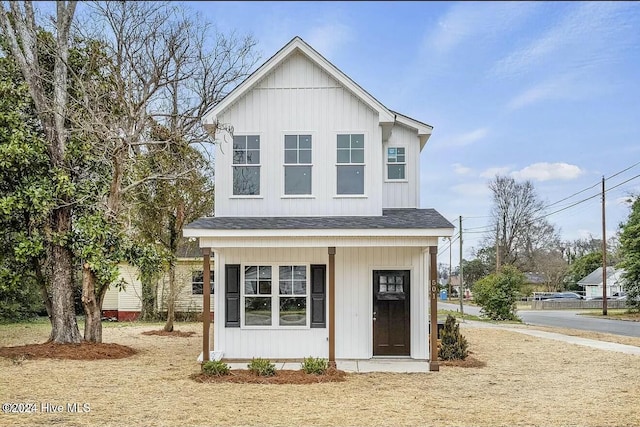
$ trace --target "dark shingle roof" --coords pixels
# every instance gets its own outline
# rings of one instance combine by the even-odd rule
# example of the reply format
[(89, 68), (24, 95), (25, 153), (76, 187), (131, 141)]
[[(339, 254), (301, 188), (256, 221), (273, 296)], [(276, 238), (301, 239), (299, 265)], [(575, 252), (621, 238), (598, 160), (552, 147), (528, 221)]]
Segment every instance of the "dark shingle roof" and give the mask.
[(225, 230), (242, 229), (428, 229), (455, 228), (452, 224), (434, 209), (420, 209), (404, 208), (402, 209), (383, 209), (383, 216), (334, 216), (312, 217), (215, 217), (201, 218), (187, 225), (185, 229), (221, 229)]

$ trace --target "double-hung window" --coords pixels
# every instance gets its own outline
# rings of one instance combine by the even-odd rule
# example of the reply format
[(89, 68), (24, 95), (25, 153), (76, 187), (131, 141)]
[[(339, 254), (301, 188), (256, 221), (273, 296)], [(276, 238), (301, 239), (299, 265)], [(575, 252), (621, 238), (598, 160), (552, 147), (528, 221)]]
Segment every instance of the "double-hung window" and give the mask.
[(339, 134), (337, 137), (337, 195), (364, 195), (364, 134)]
[[(307, 310), (309, 297), (308, 274), (308, 266), (304, 265), (245, 265), (243, 278), (244, 284), (244, 326), (274, 326), (287, 327), (308, 326)], [(278, 286), (273, 286), (274, 282)]]
[(406, 168), (405, 147), (387, 147), (387, 180), (406, 180)]
[(260, 194), (260, 136), (256, 135), (248, 136), (233, 136), (233, 195), (247, 195), (254, 196)]
[(312, 135), (285, 135), (284, 146), (284, 170), (285, 180), (284, 191), (285, 195), (312, 195)]
[[(192, 271), (192, 295), (203, 295), (203, 285), (204, 281), (203, 276), (203, 271), (202, 270), (198, 271)], [(213, 269), (210, 273), (210, 292), (212, 296), (214, 293), (214, 272)]]

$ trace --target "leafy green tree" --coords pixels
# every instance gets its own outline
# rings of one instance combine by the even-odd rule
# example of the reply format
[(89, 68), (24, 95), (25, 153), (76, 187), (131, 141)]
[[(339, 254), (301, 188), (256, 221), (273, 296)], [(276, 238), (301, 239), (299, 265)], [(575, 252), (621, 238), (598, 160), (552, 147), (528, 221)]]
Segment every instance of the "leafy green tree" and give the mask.
[(636, 196), (631, 207), (631, 212), (628, 220), (625, 224), (621, 226), (620, 242), (621, 246), (622, 260), (619, 264), (619, 267), (624, 269), (625, 273), (623, 277), (625, 281), (625, 289), (627, 293), (627, 306), (633, 310), (640, 311), (640, 196)]
[(516, 304), (520, 289), (525, 282), (525, 276), (516, 268), (509, 265), (504, 265), (499, 273), (490, 275), (478, 281), (474, 286), (474, 299), (482, 308), (482, 313), (486, 316), (493, 320), (516, 320)]
[(0, 319), (17, 319), (31, 316), (46, 307), (50, 315), (51, 307), (43, 266), (45, 247), (45, 237), (43, 233), (48, 213), (52, 203), (51, 193), (45, 189), (51, 185), (46, 152), (46, 145), (38, 131), (29, 100), (28, 89), (21, 81), (19, 74), (9, 59), (0, 57)]
[(468, 288), (473, 289), (473, 284), (484, 277), (488, 275), (490, 271), (489, 266), (482, 262), (482, 260), (478, 258), (468, 261), (463, 259), (463, 269), (465, 285)]
[(598, 268), (602, 266), (602, 251), (595, 252), (589, 253), (578, 258), (571, 264), (569, 272), (569, 288), (576, 290), (581, 289), (576, 283)]

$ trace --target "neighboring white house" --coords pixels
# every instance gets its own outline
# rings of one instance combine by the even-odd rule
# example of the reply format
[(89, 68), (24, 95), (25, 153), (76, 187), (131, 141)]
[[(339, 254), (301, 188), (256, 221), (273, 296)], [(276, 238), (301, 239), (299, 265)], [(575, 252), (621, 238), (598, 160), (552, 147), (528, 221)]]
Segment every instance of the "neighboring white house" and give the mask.
[[(203, 302), (202, 298), (203, 292), (203, 286), (202, 255), (197, 254), (201, 250), (187, 247), (180, 247), (176, 264), (176, 282), (178, 292), (175, 309), (176, 313), (202, 313)], [(118, 264), (119, 276), (126, 284), (122, 290), (112, 287), (108, 289), (103, 300), (102, 317), (114, 318), (120, 321), (131, 321), (139, 318), (142, 305), (142, 286), (140, 280), (140, 274), (137, 268), (126, 263)], [(158, 282), (156, 302), (158, 311), (166, 311), (166, 306), (169, 293), (169, 282), (168, 273), (165, 273)], [(214, 307), (214, 277), (212, 273), (210, 283), (211, 294), (210, 299), (211, 303), (210, 307)]]
[[(585, 299), (589, 299), (598, 298), (603, 296), (603, 271), (602, 267), (598, 267), (597, 269), (576, 283), (585, 289)], [(617, 295), (624, 291), (624, 286), (622, 276), (624, 273), (624, 269), (616, 269), (613, 267), (607, 267), (606, 272), (606, 280), (607, 296), (610, 297)]]
[[(437, 370), (437, 353), (428, 340), (429, 305), (437, 298), (436, 256), (439, 238), (453, 235), (453, 225), (433, 209), (420, 209), (420, 154), (431, 134), (431, 126), (388, 109), (297, 36), (281, 49), (204, 116), (205, 126), (217, 142), (215, 217), (199, 219), (185, 227), (184, 237), (198, 237), (200, 248), (211, 248), (215, 257), (216, 297), (213, 347), (227, 359), (250, 359), (255, 356), (276, 359), (298, 359), (309, 356), (337, 359), (369, 359), (375, 356), (400, 356), (434, 362), (430, 365)], [(233, 135), (225, 130), (233, 127)]]

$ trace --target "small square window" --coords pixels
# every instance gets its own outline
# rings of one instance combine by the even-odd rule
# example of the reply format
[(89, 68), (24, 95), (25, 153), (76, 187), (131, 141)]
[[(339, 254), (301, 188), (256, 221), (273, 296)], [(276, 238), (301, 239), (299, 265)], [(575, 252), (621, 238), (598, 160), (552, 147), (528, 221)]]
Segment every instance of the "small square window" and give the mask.
[(406, 180), (406, 172), (405, 149), (404, 147), (387, 147), (387, 180)]

